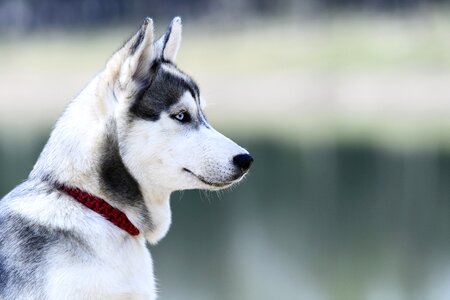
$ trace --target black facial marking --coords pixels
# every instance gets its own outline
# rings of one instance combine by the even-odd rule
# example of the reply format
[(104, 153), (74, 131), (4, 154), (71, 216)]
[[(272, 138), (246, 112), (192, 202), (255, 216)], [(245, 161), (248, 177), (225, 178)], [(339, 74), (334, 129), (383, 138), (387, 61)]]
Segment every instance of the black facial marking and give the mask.
[(198, 115), (197, 117), (201, 124), (207, 128), (208, 128), (209, 130), (210, 126), (207, 122), (206, 116), (204, 115), (202, 110), (200, 108), (198, 111)]
[(128, 204), (134, 206), (143, 203), (143, 197), (140, 190), (139, 185), (123, 163), (119, 150), (119, 146), (117, 138), (117, 132), (115, 123), (111, 121), (108, 125), (107, 132), (103, 147), (102, 160), (100, 164), (100, 186), (104, 187), (104, 192), (114, 200)]
[(198, 87), (196, 83), (192, 80), (190, 80), (189, 85), (191, 94), (194, 99), (199, 103), (200, 92)]
[(194, 99), (198, 99), (199, 95), (199, 91), (198, 87), (192, 79), (186, 80), (167, 71), (162, 67), (163, 62), (157, 62), (152, 66), (151, 73), (152, 71), (151, 79), (148, 86), (147, 86), (139, 93), (130, 109), (131, 116), (132, 116), (151, 121), (156, 121), (160, 119), (160, 114), (164, 111), (168, 111), (182, 96), (188, 90), (192, 95)]

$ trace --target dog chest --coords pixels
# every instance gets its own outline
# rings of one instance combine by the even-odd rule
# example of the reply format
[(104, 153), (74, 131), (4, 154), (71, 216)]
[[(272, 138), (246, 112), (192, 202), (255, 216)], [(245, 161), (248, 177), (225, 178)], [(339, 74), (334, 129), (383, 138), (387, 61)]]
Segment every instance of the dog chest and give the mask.
[(49, 279), (48, 294), (50, 299), (66, 299), (71, 298), (96, 299), (155, 299), (155, 291), (152, 262), (150, 254), (146, 248), (145, 243), (134, 238), (130, 238), (121, 244), (101, 241), (92, 241), (95, 246), (93, 249), (94, 253), (90, 256), (81, 261), (74, 262), (70, 258), (62, 256), (56, 257), (53, 266), (49, 272)]

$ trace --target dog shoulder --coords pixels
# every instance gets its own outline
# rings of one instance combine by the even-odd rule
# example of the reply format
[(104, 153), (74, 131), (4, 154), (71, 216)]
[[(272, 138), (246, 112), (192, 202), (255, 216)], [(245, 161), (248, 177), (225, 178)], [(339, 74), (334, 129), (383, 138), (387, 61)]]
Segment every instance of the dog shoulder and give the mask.
[[(135, 239), (119, 231), (99, 215), (83, 208), (80, 204), (45, 183), (28, 181), (18, 186), (0, 201), (0, 299), (39, 298), (60, 299), (79, 294), (80, 298), (98, 298), (99, 294), (104, 295), (104, 299), (142, 299), (145, 297), (135, 296), (129, 291), (137, 291), (144, 295), (150, 295), (154, 292), (151, 258), (147, 250), (143, 239)], [(117, 261), (124, 262), (124, 267), (118, 266)], [(124, 298), (116, 295), (131, 295)], [(141, 268), (144, 263), (147, 268)]]
[[(50, 256), (53, 249), (62, 247), (73, 255), (79, 255), (81, 249), (86, 249), (86, 245), (81, 237), (72, 231), (48, 226), (37, 218), (33, 217), (32, 211), (39, 208), (40, 200), (52, 194), (52, 189), (45, 185), (28, 181), (18, 186), (0, 201), (0, 299), (12, 299), (27, 298), (27, 295), (34, 295), (29, 298), (39, 298), (44, 289), (45, 283), (43, 278), (49, 267), (51, 260)], [(23, 213), (19, 210), (21, 206), (16, 204), (22, 202), (23, 207), (27, 206), (28, 210)]]
[[(83, 249), (82, 243), (81, 239), (71, 232), (52, 229), (37, 223), (31, 219), (27, 218), (8, 209), (2, 209), (0, 215), (0, 299), (12, 299), (27, 298), (27, 294), (31, 298), (37, 298), (41, 297), (44, 289), (45, 283), (43, 274), (47, 272), (51, 260), (49, 255), (55, 247), (60, 247), (64, 245), (72, 245), (73, 250), (76, 245), (79, 249)], [(65, 251), (70, 251), (71, 246), (65, 246)], [(5, 208), (4, 203), (1, 208)]]

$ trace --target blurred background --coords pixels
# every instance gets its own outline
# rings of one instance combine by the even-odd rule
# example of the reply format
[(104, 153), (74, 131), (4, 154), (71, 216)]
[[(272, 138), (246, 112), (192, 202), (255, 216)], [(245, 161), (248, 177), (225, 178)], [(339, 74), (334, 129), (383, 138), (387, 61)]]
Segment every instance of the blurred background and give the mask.
[(190, 1), (118, 0), (61, 1), (0, 0), (0, 197), (26, 178), (46, 140), (53, 124), (66, 105), (103, 66), (108, 57), (137, 29), (145, 16), (154, 18), (157, 33), (162, 33), (174, 15), (181, 15), (184, 25), (184, 39), (177, 64), (197, 80), (208, 103), (206, 110), (212, 125), (250, 150), (256, 160), (251, 171), (242, 184), (220, 194), (189, 191), (172, 195), (173, 224), (167, 238), (151, 248), (161, 299), (274, 299), (339, 300), (450, 299), (450, 1), (404, 0), (194, 0)]

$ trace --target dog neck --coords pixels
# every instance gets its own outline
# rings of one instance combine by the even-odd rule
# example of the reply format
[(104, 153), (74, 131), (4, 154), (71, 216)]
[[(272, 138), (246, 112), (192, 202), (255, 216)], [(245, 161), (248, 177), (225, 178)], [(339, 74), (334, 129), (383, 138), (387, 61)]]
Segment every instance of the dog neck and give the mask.
[(170, 225), (171, 217), (169, 200), (171, 191), (157, 187), (152, 186), (147, 183), (141, 184), (133, 177), (121, 158), (115, 121), (108, 113), (107, 103), (97, 94), (99, 81), (98, 76), (72, 101), (56, 124), (49, 139), (31, 173), (29, 178), (62, 184), (80, 189), (103, 199), (113, 206), (124, 212), (130, 220), (145, 236), (150, 243), (155, 243), (165, 235)]

